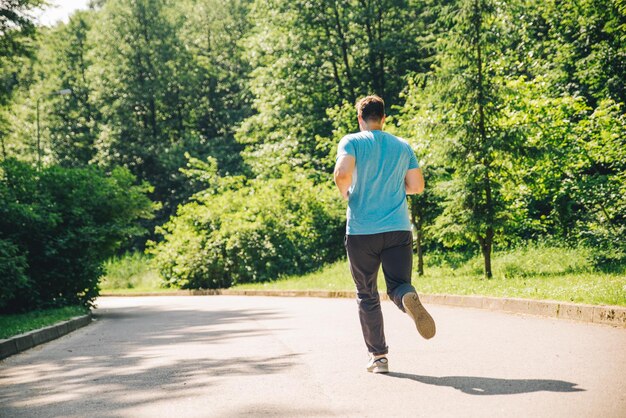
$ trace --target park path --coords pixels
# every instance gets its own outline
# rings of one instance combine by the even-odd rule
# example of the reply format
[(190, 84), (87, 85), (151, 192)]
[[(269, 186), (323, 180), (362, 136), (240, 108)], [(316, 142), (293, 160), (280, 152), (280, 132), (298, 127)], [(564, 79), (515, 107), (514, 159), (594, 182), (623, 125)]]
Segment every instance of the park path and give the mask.
[(373, 417), (626, 417), (626, 330), (605, 326), (452, 307), (428, 306), (438, 324), (438, 335), (428, 342), (419, 338), (410, 320), (389, 302), (383, 302), (392, 374), (375, 376), (364, 371), (366, 360), (354, 300), (341, 299), (201, 296), (177, 297), (99, 298), (96, 323), (62, 338), (0, 362), (0, 417), (239, 417), (262, 416), (307, 417), (312, 416)]

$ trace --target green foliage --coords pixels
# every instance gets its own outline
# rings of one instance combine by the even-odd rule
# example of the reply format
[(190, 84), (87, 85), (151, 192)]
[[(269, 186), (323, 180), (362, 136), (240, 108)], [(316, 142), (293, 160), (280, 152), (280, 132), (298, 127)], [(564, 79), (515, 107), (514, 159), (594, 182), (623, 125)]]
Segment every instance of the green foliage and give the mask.
[[(245, 146), (242, 156), (255, 174), (266, 177), (277, 176), (279, 166), (284, 164), (329, 172), (328, 153), (336, 151), (327, 144), (336, 141), (334, 134), (341, 130), (334, 117), (345, 108), (353, 105), (359, 96), (376, 93), (384, 97), (389, 109), (399, 102), (399, 95), (404, 85), (403, 77), (408, 73), (425, 71), (432, 51), (427, 48), (422, 38), (423, 22), (417, 18), (427, 6), (420, 2), (389, 0), (376, 1), (352, 0), (337, 1), (279, 0), (253, 2), (251, 17), (254, 25), (245, 41), (246, 51), (252, 66), (250, 88), (254, 98), (252, 104), (255, 114), (246, 119), (237, 131), (237, 140)], [(353, 116), (350, 131), (358, 127)]]
[(314, 184), (302, 171), (291, 172), (284, 169), (280, 178), (264, 180), (258, 179), (217, 192), (210, 188), (195, 195), (192, 201), (179, 207), (177, 214), (158, 231), (164, 235), (164, 240), (153, 245), (152, 251), (161, 274), (168, 286), (187, 288), (214, 288), (227, 287), (237, 283), (266, 281), (280, 276), (286, 272), (305, 272), (336, 259), (342, 255), (343, 214), (342, 206), (334, 191), (328, 184)]
[[(9, 155), (32, 161), (36, 153), (36, 101), (40, 103), (41, 139), (45, 163), (73, 167), (96, 165), (110, 171), (117, 166), (125, 166), (141, 180), (147, 181), (155, 187), (150, 196), (163, 204), (153, 220), (144, 222), (150, 229), (170, 216), (177, 206), (197, 191), (178, 170), (185, 162), (185, 151), (203, 158), (210, 155), (219, 160), (222, 174), (234, 174), (244, 169), (239, 153), (241, 146), (233, 140), (236, 125), (249, 114), (246, 80), (249, 69), (238, 42), (248, 30), (247, 13), (248, 1), (187, 0), (175, 2), (164, 0), (113, 0), (72, 15), (68, 23), (40, 29), (36, 54), (13, 75), (19, 86), (6, 117), (10, 126), (5, 133), (0, 122), (0, 133), (7, 136), (5, 151)], [(72, 95), (60, 96), (50, 94), (61, 89), (72, 89)]]
[(4, 307), (11, 301), (21, 292), (28, 292), (28, 278), (26, 274), (27, 266), (26, 254), (20, 251), (19, 247), (10, 240), (0, 239), (0, 288), (3, 292), (0, 292), (0, 310)]
[(69, 169), (53, 166), (38, 172), (30, 166), (13, 160), (6, 160), (1, 164), (2, 175), (0, 186), (0, 238), (3, 245), (2, 269), (14, 274), (6, 279), (14, 281), (14, 285), (24, 290), (2, 299), (3, 304), (0, 309), (7, 311), (29, 310), (38, 307), (47, 307), (77, 304), (89, 305), (98, 294), (98, 279), (101, 274), (101, 265), (104, 260), (114, 254), (120, 243), (144, 231), (135, 224), (138, 219), (150, 217), (154, 208), (152, 202), (145, 196), (150, 188), (146, 184), (135, 186), (135, 177), (125, 169), (116, 169), (107, 176), (95, 168)]
[(104, 273), (100, 281), (100, 287), (103, 291), (118, 290), (128, 290), (133, 289), (138, 291), (159, 289), (161, 283), (161, 279), (152, 262), (151, 258), (139, 252), (129, 253), (122, 256), (115, 256), (109, 259), (103, 265)]
[[(436, 239), (449, 246), (460, 246), (477, 239), (484, 242), (490, 225), (499, 248), (551, 236), (574, 247), (583, 242), (595, 251), (593, 259), (598, 267), (613, 265), (624, 257), (625, 160), (623, 91), (624, 79), (615, 75), (624, 68), (624, 39), (614, 29), (623, 25), (623, 10), (613, 6), (602, 7), (599, 1), (588, 0), (583, 9), (553, 1), (536, 5), (514, 1), (503, 8), (501, 3), (486, 1), (458, 1), (442, 8), (443, 12), (432, 25), (433, 31), (448, 27), (449, 32), (436, 43), (438, 49), (431, 75), (417, 74), (409, 78), (405, 104), (397, 121), (400, 134), (412, 139), (418, 155), (424, 159), (431, 176), (427, 186), (441, 202), (421, 202), (421, 208), (437, 218), (424, 230), (432, 230)], [(606, 58), (601, 65), (599, 55)]]
[(37, 30), (31, 16), (31, 11), (44, 4), (44, 0), (3, 0), (0, 9), (0, 153), (4, 159), (8, 151), (7, 137), (12, 129), (10, 121), (11, 116), (9, 111), (15, 90), (19, 88), (19, 79), (18, 75), (35, 49), (34, 37)]

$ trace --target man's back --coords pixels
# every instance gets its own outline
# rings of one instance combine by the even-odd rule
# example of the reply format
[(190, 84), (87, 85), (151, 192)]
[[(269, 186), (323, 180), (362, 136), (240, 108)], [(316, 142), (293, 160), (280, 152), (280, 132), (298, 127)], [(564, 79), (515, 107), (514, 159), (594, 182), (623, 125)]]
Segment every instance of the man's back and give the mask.
[(346, 154), (355, 157), (356, 164), (351, 187), (347, 215), (347, 235), (361, 235), (372, 234), (390, 231), (406, 231), (411, 229), (405, 191), (405, 177), (408, 169), (418, 168), (418, 163), (410, 146), (407, 142), (388, 133), (378, 130), (373, 130), (347, 135), (339, 143), (338, 158)]

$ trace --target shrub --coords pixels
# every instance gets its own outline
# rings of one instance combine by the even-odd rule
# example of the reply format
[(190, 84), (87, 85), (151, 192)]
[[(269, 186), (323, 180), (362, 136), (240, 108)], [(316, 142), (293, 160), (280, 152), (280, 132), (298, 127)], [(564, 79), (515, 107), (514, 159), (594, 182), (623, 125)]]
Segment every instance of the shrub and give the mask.
[(89, 305), (98, 293), (98, 282), (103, 261), (112, 255), (122, 241), (143, 232), (136, 224), (137, 219), (150, 217), (154, 208), (147, 196), (149, 185), (135, 185), (136, 179), (127, 169), (117, 168), (108, 175), (93, 167), (68, 169), (54, 166), (38, 171), (26, 164), (13, 160), (6, 160), (0, 166), (1, 173), (0, 186), (0, 239), (11, 242), (18, 250), (7, 249), (9, 257), (1, 258), (2, 268), (10, 268), (10, 260), (26, 260), (24, 272), (27, 277), (25, 284), (18, 270), (8, 279), (28, 288), (28, 292), (18, 292), (4, 299), (4, 311), (15, 311), (78, 304)]
[(228, 287), (236, 283), (259, 282), (274, 279), (285, 274), (298, 274), (312, 270), (343, 256), (342, 239), (344, 228), (343, 207), (337, 193), (327, 184), (315, 184), (302, 172), (293, 173), (284, 170), (280, 179), (252, 179), (246, 186), (222, 179), (231, 186), (222, 189), (214, 186), (194, 196), (192, 201), (179, 207), (177, 214), (159, 230), (165, 236), (162, 242), (151, 246), (161, 274), (169, 286), (188, 288), (215, 288)]
[(21, 292), (25, 292), (28, 288), (28, 278), (26, 274), (27, 264), (26, 257), (14, 243), (0, 238), (0, 311), (4, 307)]

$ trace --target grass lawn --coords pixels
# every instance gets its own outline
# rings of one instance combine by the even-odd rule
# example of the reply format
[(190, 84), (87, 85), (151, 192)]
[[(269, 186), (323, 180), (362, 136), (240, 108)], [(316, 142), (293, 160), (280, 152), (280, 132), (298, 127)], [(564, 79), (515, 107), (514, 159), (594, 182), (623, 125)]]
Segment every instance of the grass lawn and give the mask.
[(81, 306), (66, 307), (35, 311), (22, 314), (18, 314), (0, 315), (0, 339), (4, 339), (9, 337), (71, 319), (73, 317), (84, 315), (89, 310)]
[[(494, 278), (487, 280), (482, 277), (482, 258), (478, 256), (467, 259), (455, 252), (426, 255), (425, 260), (425, 275), (420, 277), (414, 274), (413, 282), (420, 293), (441, 293), (461, 295), (477, 295), (557, 300), (578, 303), (616, 305), (626, 306), (626, 266), (613, 268), (613, 272), (603, 272), (593, 268), (591, 251), (584, 248), (575, 249), (533, 245), (526, 248), (494, 253), (492, 266)], [(101, 282), (102, 291), (109, 293), (165, 292), (175, 290), (160, 287), (161, 280), (149, 257), (136, 253), (111, 260), (106, 264), (106, 273)], [(346, 260), (342, 260), (311, 273), (300, 276), (286, 276), (268, 283), (244, 284), (233, 287), (237, 289), (325, 290), (353, 290), (354, 287)], [(379, 289), (385, 290), (384, 280), (379, 273)]]
[[(495, 253), (493, 263), (494, 278), (488, 280), (481, 277), (481, 267), (482, 259), (478, 257), (465, 261), (454, 262), (436, 257), (426, 258), (425, 276), (414, 275), (413, 282), (419, 293), (440, 293), (462, 295), (478, 295), (502, 297), (515, 297), (533, 299), (544, 299), (600, 305), (604, 304), (626, 306), (626, 274), (622, 271), (615, 273), (606, 273), (595, 271), (590, 267), (588, 253), (582, 249), (540, 248), (529, 248), (506, 253)], [(269, 283), (238, 285), (236, 289), (326, 290), (353, 290), (354, 287), (346, 260), (342, 260), (311, 273), (301, 276), (288, 276)], [(379, 275), (379, 289), (385, 289), (382, 271)]]

